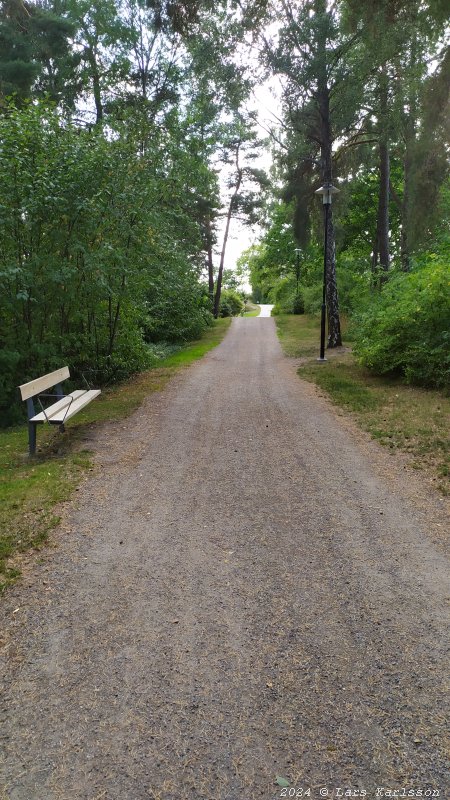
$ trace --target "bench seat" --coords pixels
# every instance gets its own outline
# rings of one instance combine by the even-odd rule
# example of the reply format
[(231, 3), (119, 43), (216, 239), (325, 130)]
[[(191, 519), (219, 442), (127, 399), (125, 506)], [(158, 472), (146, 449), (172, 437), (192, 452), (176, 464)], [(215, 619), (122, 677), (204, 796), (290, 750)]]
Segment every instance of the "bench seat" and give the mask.
[(43, 412), (38, 413), (28, 421), (38, 423), (62, 424), (73, 416), (100, 394), (102, 390), (76, 390), (55, 403), (48, 408)]
[[(22, 399), (27, 402), (29, 443), (29, 454), (34, 456), (36, 449), (36, 435), (37, 425), (47, 423), (57, 425), (64, 431), (64, 423), (70, 419), (99, 395), (102, 390), (89, 388), (76, 390), (65, 396), (61, 383), (70, 377), (70, 372), (67, 365), (46, 375), (39, 377), (19, 386)], [(57, 401), (36, 414), (36, 409), (34, 401), (37, 397), (41, 410), (52, 397)], [(46, 393), (54, 387), (56, 393)]]

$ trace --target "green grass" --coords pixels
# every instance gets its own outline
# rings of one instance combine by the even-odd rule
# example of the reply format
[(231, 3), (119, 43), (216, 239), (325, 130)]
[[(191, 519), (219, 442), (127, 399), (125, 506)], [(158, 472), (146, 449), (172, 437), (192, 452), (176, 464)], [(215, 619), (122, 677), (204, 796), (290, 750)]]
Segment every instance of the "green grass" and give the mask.
[(256, 317), (260, 315), (261, 309), (259, 305), (256, 305), (249, 302), (247, 302), (246, 305), (246, 310), (243, 315), (245, 317)]
[(318, 322), (315, 317), (311, 317), (307, 315), (293, 315), (281, 314), (274, 316), (276, 322), (278, 335), (284, 352), (287, 356), (300, 358), (309, 357), (319, 353)]
[(189, 344), (184, 347), (158, 364), (159, 367), (173, 367), (186, 366), (205, 355), (210, 350), (219, 344), (231, 323), (231, 318), (220, 318), (215, 321), (213, 326), (206, 331), (200, 339)]
[(56, 504), (66, 499), (78, 484), (84, 472), (90, 465), (90, 455), (86, 452), (67, 453), (58, 455), (48, 453), (44, 459), (29, 460), (22, 454), (27, 445), (27, 437), (17, 430), (12, 434), (6, 431), (0, 433), (0, 449), (2, 453), (0, 468), (2, 472), (0, 483), (0, 505), (2, 509), (0, 524), (0, 591), (20, 574), (20, 570), (8, 561), (15, 553), (25, 551), (32, 547), (38, 548), (47, 541), (49, 531), (60, 519), (52, 510)]
[(408, 453), (414, 468), (424, 470), (442, 494), (450, 494), (450, 398), (439, 392), (406, 385), (400, 378), (375, 375), (357, 363), (347, 347), (326, 351), (327, 363), (317, 363), (320, 336), (318, 319), (306, 316), (281, 315), (275, 318), (281, 343), (286, 355), (297, 357), (304, 362), (298, 371), (300, 377), (315, 383), (328, 395), (334, 403), (352, 414), (362, 428), (368, 431), (372, 437), (394, 452), (398, 450)]
[(20, 575), (18, 555), (32, 548), (38, 549), (47, 542), (50, 530), (60, 521), (54, 510), (56, 504), (68, 499), (92, 464), (90, 453), (80, 448), (80, 441), (87, 425), (117, 421), (131, 414), (150, 393), (161, 390), (177, 369), (187, 366), (220, 343), (231, 322), (230, 318), (217, 320), (198, 341), (192, 342), (160, 362), (156, 368), (137, 375), (125, 383), (103, 391), (99, 397), (69, 423), (63, 436), (48, 426), (38, 426), (38, 452), (35, 458), (28, 458), (28, 434), (26, 425), (0, 431), (0, 576), (0, 593)]

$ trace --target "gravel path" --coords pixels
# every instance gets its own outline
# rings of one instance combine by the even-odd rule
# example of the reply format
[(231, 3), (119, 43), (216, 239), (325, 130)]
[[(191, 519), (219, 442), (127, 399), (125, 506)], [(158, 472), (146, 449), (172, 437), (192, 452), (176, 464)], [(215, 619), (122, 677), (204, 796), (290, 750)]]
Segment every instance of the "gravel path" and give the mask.
[(261, 309), (259, 317), (270, 317), (274, 306), (273, 305), (263, 304), (259, 304)]
[(443, 797), (448, 777), (445, 752), (445, 557), (430, 534), (433, 515), (402, 496), (407, 482), (389, 468), (389, 457), (352, 430), (281, 355), (272, 319), (236, 319), (222, 344), (194, 366), (178, 374), (169, 386), (121, 425), (93, 434), (98, 466), (80, 490), (56, 534), (57, 548), (47, 551), (3, 602), (7, 636), (3, 698), (6, 713), (0, 732), (5, 749), (4, 797), (10, 800), (271, 800), (284, 794), (274, 777), (281, 776), (319, 798), (319, 787), (365, 789), (371, 798), (377, 787), (434, 789)]

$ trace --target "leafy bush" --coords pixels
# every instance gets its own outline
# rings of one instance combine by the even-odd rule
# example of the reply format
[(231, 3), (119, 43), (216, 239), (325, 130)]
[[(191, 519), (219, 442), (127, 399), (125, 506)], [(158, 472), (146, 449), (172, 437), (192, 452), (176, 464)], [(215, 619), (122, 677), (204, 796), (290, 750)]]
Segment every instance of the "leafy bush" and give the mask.
[(368, 259), (364, 259), (347, 251), (339, 255), (338, 260), (336, 273), (339, 298), (339, 307), (341, 312), (350, 315), (356, 312), (357, 314), (363, 308), (365, 309), (371, 301), (371, 289), (373, 282), (373, 274), (368, 263)]
[(221, 296), (219, 313), (221, 317), (239, 316), (245, 310), (245, 305), (243, 300), (239, 293), (232, 289), (227, 289), (222, 291)]
[(302, 290), (297, 296), (296, 285), (296, 280), (294, 276), (288, 276), (279, 280), (277, 284), (270, 294), (272, 300), (274, 303), (273, 315), (285, 313), (294, 314), (300, 314), (304, 313), (304, 300)]
[(426, 265), (410, 273), (400, 273), (391, 278), (371, 307), (362, 317), (356, 330), (355, 351), (361, 363), (380, 374), (392, 372), (402, 373), (408, 382), (441, 388), (450, 386), (450, 283), (448, 263), (440, 256), (430, 254)]
[(321, 310), (323, 290), (323, 285), (321, 281), (320, 283), (316, 283), (310, 286), (305, 287), (303, 294), (304, 296), (304, 307), (305, 313), (314, 315), (319, 314)]
[(18, 366), (21, 362), (20, 352), (8, 350), (0, 350), (0, 406), (2, 409), (3, 421), (2, 425), (11, 425), (21, 420), (24, 415), (24, 411), (17, 405), (19, 394), (17, 388), (17, 384)]
[(196, 282), (196, 277), (187, 273), (183, 275), (181, 265), (173, 277), (173, 281), (167, 280), (168, 267), (165, 274), (156, 280), (152, 289), (147, 295), (149, 314), (144, 328), (145, 332), (145, 339), (149, 342), (183, 342), (198, 338), (204, 329), (212, 323), (213, 317), (209, 309), (209, 298), (200, 285)]
[(304, 301), (303, 297), (301, 293), (297, 294), (294, 297), (292, 306), (293, 314), (303, 314), (304, 312)]
[[(0, 117), (0, 339), (3, 351), (0, 360), (0, 425), (12, 423), (23, 413), (16, 386), (68, 363), (75, 379), (80, 372), (89, 371), (97, 384), (118, 380), (148, 366), (152, 360), (148, 342), (182, 342), (197, 337), (212, 319), (200, 282), (202, 241), (195, 208), (196, 191), (186, 191), (186, 176), (203, 181), (204, 169), (199, 162), (184, 163), (177, 142), (167, 133), (162, 141), (150, 136), (144, 158), (132, 136), (107, 138), (100, 129), (90, 132), (61, 121), (57, 111), (37, 102), (18, 109), (12, 107)], [(162, 163), (169, 165), (162, 171), (154, 166)], [(160, 200), (170, 195), (170, 204)]]

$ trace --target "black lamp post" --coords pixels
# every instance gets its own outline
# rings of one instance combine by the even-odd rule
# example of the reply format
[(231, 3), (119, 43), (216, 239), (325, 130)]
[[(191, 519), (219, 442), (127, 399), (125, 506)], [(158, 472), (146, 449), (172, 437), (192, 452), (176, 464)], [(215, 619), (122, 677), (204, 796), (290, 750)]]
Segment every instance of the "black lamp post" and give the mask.
[(320, 356), (317, 360), (320, 362), (325, 362), (325, 338), (326, 316), (326, 290), (327, 268), (328, 234), (328, 227), (329, 211), (332, 201), (332, 195), (340, 191), (330, 183), (326, 183), (314, 193), (322, 195), (324, 210), (324, 262), (323, 285), (323, 292), (321, 312), (321, 329), (320, 352)]
[(301, 249), (299, 248), (295, 248), (296, 258), (296, 295), (298, 298), (299, 292), (300, 269), (300, 259)]

